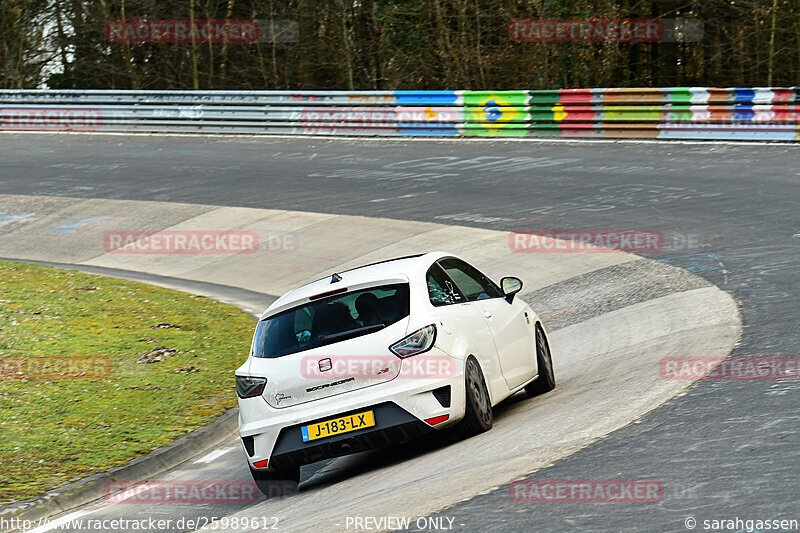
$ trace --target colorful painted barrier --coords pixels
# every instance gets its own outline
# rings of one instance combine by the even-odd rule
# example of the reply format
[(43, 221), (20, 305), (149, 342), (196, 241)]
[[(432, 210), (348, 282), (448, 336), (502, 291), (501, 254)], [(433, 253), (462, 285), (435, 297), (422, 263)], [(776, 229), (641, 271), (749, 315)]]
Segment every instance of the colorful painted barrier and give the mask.
[(75, 131), (208, 133), (314, 135), (519, 137), (701, 139), (800, 141), (800, 87), (778, 88), (736, 88), (674, 87), (667, 88), (575, 89), (520, 91), (189, 91), (33, 90), (0, 90), (0, 131)]

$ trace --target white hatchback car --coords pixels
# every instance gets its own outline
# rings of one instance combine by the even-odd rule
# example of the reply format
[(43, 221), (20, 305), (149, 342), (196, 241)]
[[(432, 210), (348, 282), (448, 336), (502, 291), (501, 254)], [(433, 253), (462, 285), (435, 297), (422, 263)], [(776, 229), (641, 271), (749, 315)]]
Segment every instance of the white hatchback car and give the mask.
[(262, 492), (271, 495), (298, 487), (300, 466), (322, 460), (411, 439), (431, 431), (453, 426), (454, 432), (465, 437), (489, 430), (493, 421), (492, 407), (523, 388), (529, 396), (549, 391), (556, 387), (547, 334), (537, 314), (516, 295), (523, 286), (518, 278), (504, 277), (498, 285), (460, 258), (447, 253), (435, 252), (381, 262), (337, 273), (288, 292), (272, 304), (259, 319), (248, 359), (235, 373), (239, 407), (239, 431), (253, 477)]

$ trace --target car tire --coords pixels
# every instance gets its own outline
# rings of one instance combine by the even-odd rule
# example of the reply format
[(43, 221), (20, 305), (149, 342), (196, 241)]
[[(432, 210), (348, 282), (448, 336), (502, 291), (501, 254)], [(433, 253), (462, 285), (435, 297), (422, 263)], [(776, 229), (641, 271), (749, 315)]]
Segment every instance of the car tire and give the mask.
[(482, 371), (475, 357), (469, 357), (465, 365), (466, 399), (466, 406), (465, 417), (453, 428), (458, 438), (467, 438), (488, 431), (493, 425), (493, 415), (491, 401)]
[(536, 324), (536, 339), (537, 367), (539, 370), (539, 377), (524, 388), (529, 397), (536, 396), (553, 390), (556, 386), (551, 354), (549, 343), (540, 324)]
[(262, 494), (269, 498), (273, 498), (287, 495), (296, 492), (297, 493), (300, 475), (300, 468), (296, 467), (292, 469), (276, 471), (267, 471), (257, 470), (250, 468), (251, 474), (255, 483)]

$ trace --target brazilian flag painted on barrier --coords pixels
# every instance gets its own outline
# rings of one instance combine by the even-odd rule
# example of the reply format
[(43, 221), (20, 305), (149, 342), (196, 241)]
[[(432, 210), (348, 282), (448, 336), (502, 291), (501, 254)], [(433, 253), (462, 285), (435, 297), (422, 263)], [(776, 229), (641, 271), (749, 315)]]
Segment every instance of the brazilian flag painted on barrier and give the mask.
[(465, 136), (471, 136), (492, 137), (497, 136), (525, 136), (527, 129), (526, 124), (529, 119), (527, 109), (529, 91), (464, 91), (463, 95), (465, 110)]

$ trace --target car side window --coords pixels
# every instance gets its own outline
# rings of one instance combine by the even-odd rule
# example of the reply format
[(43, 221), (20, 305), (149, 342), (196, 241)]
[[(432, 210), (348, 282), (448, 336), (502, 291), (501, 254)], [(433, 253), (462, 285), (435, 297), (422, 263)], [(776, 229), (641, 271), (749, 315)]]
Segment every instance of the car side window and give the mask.
[(456, 284), (468, 301), (474, 301), (483, 299), (494, 298), (502, 296), (503, 294), (499, 287), (486, 276), (470, 265), (460, 260), (451, 258), (439, 261), (439, 263), (446, 273)]
[(438, 307), (439, 306), (449, 305), (466, 301), (463, 295), (449, 278), (438, 264), (434, 264), (428, 271), (426, 275), (426, 281), (431, 304)]

